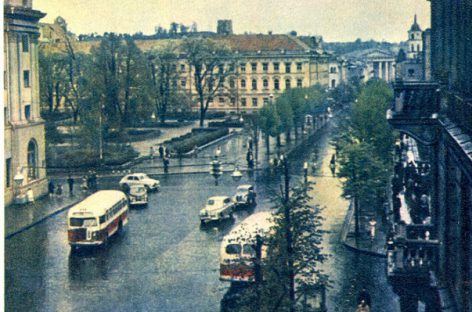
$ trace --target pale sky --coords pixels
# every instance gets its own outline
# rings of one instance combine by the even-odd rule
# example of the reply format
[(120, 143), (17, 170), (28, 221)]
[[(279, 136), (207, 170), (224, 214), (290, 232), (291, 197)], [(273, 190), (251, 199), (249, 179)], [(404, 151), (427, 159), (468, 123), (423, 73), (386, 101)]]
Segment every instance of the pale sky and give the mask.
[(33, 7), (48, 14), (42, 21), (51, 22), (58, 16), (65, 18), (71, 31), (77, 34), (96, 32), (100, 34), (104, 32), (135, 33), (140, 31), (146, 34), (153, 34), (155, 26), (161, 25), (167, 29), (172, 21), (189, 25), (196, 21), (199, 30), (207, 30), (216, 31), (217, 19), (233, 19), (233, 29), (235, 33), (251, 32), (256, 33), (267, 33), (270, 29), (275, 33), (287, 33), (293, 29), (300, 34), (322, 35), (325, 41), (352, 41), (358, 38), (365, 40), (384, 40), (393, 42), (406, 41), (407, 31), (412, 23), (414, 14), (418, 14), (418, 22), (423, 30), (430, 27), (430, 3), (425, 0), (33, 0)]

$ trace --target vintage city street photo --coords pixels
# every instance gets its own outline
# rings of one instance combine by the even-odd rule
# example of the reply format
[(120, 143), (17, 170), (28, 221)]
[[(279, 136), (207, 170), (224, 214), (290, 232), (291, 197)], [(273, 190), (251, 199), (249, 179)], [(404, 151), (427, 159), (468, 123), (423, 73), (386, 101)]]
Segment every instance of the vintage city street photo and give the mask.
[(2, 304), (6, 312), (52, 311), (263, 312), (472, 312), (472, 0), (141, 0), (3, 0), (3, 183)]

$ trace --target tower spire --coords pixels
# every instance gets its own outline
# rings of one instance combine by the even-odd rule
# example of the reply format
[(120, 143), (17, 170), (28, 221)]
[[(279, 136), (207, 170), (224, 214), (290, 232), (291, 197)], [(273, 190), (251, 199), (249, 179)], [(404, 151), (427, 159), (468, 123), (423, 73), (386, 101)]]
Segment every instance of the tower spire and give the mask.
[(417, 24), (417, 16), (415, 13), (414, 18), (414, 24)]

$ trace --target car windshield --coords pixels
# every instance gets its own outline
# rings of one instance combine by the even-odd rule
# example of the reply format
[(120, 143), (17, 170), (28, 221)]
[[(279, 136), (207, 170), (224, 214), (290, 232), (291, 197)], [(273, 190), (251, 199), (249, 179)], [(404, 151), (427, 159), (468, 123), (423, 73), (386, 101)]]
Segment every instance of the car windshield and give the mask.
[(206, 204), (210, 205), (214, 205), (215, 204), (215, 200), (211, 199), (207, 201), (209, 202)]
[(228, 244), (226, 247), (226, 253), (229, 254), (240, 254), (241, 250), (241, 245), (237, 244)]
[(70, 221), (70, 226), (74, 226), (87, 227), (96, 226), (97, 224), (96, 219), (94, 218), (71, 218)]

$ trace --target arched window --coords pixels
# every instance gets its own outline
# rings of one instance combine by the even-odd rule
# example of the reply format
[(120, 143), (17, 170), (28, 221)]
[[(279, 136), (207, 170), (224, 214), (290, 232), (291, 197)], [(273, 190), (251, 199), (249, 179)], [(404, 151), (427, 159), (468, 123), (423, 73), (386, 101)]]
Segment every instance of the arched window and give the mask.
[(286, 79), (285, 82), (285, 87), (286, 89), (290, 89), (291, 87), (291, 80), (290, 79)]
[(246, 88), (246, 81), (247, 80), (243, 79), (241, 81), (241, 88)]
[(414, 52), (415, 50), (413, 43), (411, 46), (411, 51)]
[(256, 79), (252, 79), (252, 90), (257, 90), (257, 80)]
[(263, 79), (263, 86), (265, 89), (269, 87), (269, 81), (267, 79)]
[(275, 90), (279, 90), (280, 88), (279, 79), (274, 79), (274, 88)]
[(413, 41), (414, 38), (414, 34), (411, 34), (410, 38), (411, 36), (410, 40), (411, 38)]
[(28, 179), (30, 180), (34, 180), (38, 178), (38, 161), (37, 156), (38, 158), (37, 146), (36, 141), (32, 138), (28, 144), (27, 154), (28, 172)]
[(420, 45), (418, 43), (417, 47), (417, 51), (420, 52)]

